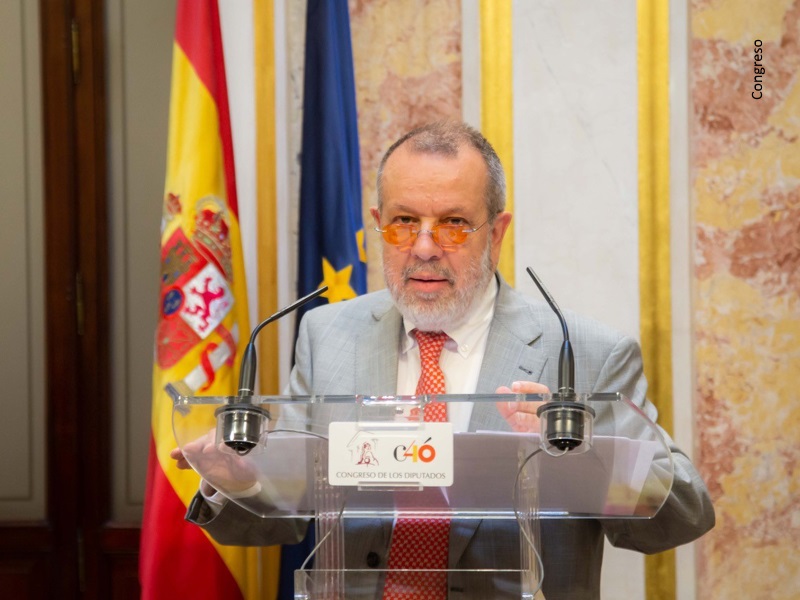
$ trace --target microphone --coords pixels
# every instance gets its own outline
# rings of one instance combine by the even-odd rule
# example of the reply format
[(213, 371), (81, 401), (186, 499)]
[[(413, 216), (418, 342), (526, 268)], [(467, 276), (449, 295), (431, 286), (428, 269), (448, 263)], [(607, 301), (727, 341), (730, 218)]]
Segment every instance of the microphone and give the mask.
[(254, 393), (257, 368), (257, 357), (255, 340), (259, 332), (266, 326), (299, 308), (328, 290), (328, 286), (323, 286), (272, 315), (263, 321), (253, 330), (243, 355), (240, 371), (238, 394), (234, 402), (219, 408), (215, 413), (217, 420), (217, 441), (221, 440), (238, 455), (242, 456), (247, 454), (257, 446), (270, 416), (268, 412), (259, 406), (253, 404), (251, 399)]
[(238, 395), (241, 397), (252, 396), (254, 391), (257, 368), (257, 358), (255, 346), (255, 339), (259, 332), (267, 325), (277, 320), (299, 308), (317, 297), (328, 290), (328, 286), (323, 286), (288, 306), (280, 310), (260, 323), (253, 331), (244, 352), (240, 370), (239, 387)]
[[(544, 404), (537, 409), (537, 415), (543, 420), (542, 433), (542, 443), (548, 443), (563, 453), (574, 450), (586, 442), (587, 428), (591, 431), (591, 422), (595, 415), (594, 410), (587, 405), (576, 401), (575, 384), (575, 361), (566, 320), (555, 301), (533, 270), (528, 266), (526, 270), (559, 320), (561, 325), (564, 339), (559, 354), (558, 381), (558, 391), (554, 394), (551, 402)], [(586, 444), (582, 451), (589, 450)]]

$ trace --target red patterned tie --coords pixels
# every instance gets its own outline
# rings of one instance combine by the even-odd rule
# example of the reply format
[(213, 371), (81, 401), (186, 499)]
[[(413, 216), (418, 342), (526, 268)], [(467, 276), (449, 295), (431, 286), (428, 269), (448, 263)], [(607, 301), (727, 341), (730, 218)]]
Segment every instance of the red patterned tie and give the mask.
[[(444, 573), (430, 573), (430, 569), (447, 570), (450, 520), (439, 518), (398, 518), (394, 527), (388, 563), (388, 571), (384, 591), (383, 600), (439, 600), (447, 597), (447, 579)], [(445, 393), (444, 375), (439, 364), (442, 349), (448, 337), (444, 332), (422, 332), (414, 329), (420, 352), (421, 372), (416, 391), (416, 395)], [(446, 403), (434, 401), (425, 407), (424, 421), (447, 421)], [(422, 569), (426, 571), (410, 573), (398, 573), (397, 569)]]

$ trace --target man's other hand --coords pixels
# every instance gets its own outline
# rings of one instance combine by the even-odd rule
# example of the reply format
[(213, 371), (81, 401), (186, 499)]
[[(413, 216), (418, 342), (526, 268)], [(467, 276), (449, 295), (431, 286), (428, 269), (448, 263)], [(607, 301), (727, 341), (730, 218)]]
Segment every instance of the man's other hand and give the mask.
[(176, 465), (178, 469), (187, 470), (192, 469), (191, 465), (189, 464), (180, 448), (176, 447), (170, 453), (170, 458), (176, 461)]
[(259, 474), (258, 468), (251, 458), (237, 455), (231, 451), (227, 452), (220, 451), (215, 441), (215, 430), (211, 429), (206, 435), (184, 445), (183, 449), (175, 448), (170, 453), (170, 457), (176, 461), (176, 466), (180, 469), (192, 469), (189, 459), (196, 466), (206, 482), (216, 489), (236, 493), (251, 489), (256, 484)]
[[(535, 411), (541, 406), (541, 402), (513, 402), (498, 402), (496, 405), (499, 412), (506, 420), (514, 432), (535, 433), (540, 432), (539, 419)], [(546, 386), (540, 383), (525, 381), (512, 382), (511, 387), (501, 386), (497, 388), (495, 394), (549, 394), (551, 390)]]

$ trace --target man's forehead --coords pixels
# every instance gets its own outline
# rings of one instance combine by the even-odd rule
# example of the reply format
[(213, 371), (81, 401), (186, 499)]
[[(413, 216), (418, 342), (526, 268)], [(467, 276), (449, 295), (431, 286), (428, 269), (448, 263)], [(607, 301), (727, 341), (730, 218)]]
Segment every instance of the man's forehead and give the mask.
[(388, 158), (382, 174), (384, 191), (390, 188), (395, 192), (398, 188), (409, 194), (430, 191), (435, 187), (454, 190), (464, 188), (485, 187), (488, 176), (485, 164), (480, 153), (471, 148), (462, 148), (457, 156), (419, 151), (408, 151), (402, 146)]
[(406, 202), (401, 199), (393, 202), (390, 198), (386, 203), (385, 210), (394, 214), (399, 213), (422, 216), (429, 213), (433, 215), (446, 215), (468, 214), (474, 211), (482, 205), (482, 200), (477, 203), (472, 204), (458, 200), (452, 201), (432, 198), (425, 202)]
[(456, 148), (454, 152), (447, 151), (443, 149), (435, 150), (427, 148), (416, 148), (412, 139), (397, 147), (393, 153), (388, 157), (384, 168), (388, 169), (393, 163), (413, 161), (414, 162), (428, 161), (435, 162), (457, 162), (463, 160), (467, 157), (474, 154), (479, 157), (480, 153), (474, 148), (468, 145), (462, 145)]

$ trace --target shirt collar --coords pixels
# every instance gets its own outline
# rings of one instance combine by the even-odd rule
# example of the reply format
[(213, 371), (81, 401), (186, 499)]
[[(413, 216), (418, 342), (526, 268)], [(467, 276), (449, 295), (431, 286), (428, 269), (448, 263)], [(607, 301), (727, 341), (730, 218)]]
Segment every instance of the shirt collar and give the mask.
[[(499, 287), (497, 282), (497, 278), (493, 276), (482, 294), (475, 299), (472, 306), (465, 319), (455, 328), (443, 330), (451, 339), (446, 342), (446, 348), (457, 351), (462, 357), (467, 357), (475, 347), (481, 338), (489, 329), (494, 313), (496, 299)], [(403, 322), (405, 333), (402, 337), (400, 350), (403, 355), (416, 345), (416, 339), (411, 333), (416, 327), (414, 323), (404, 317)]]

